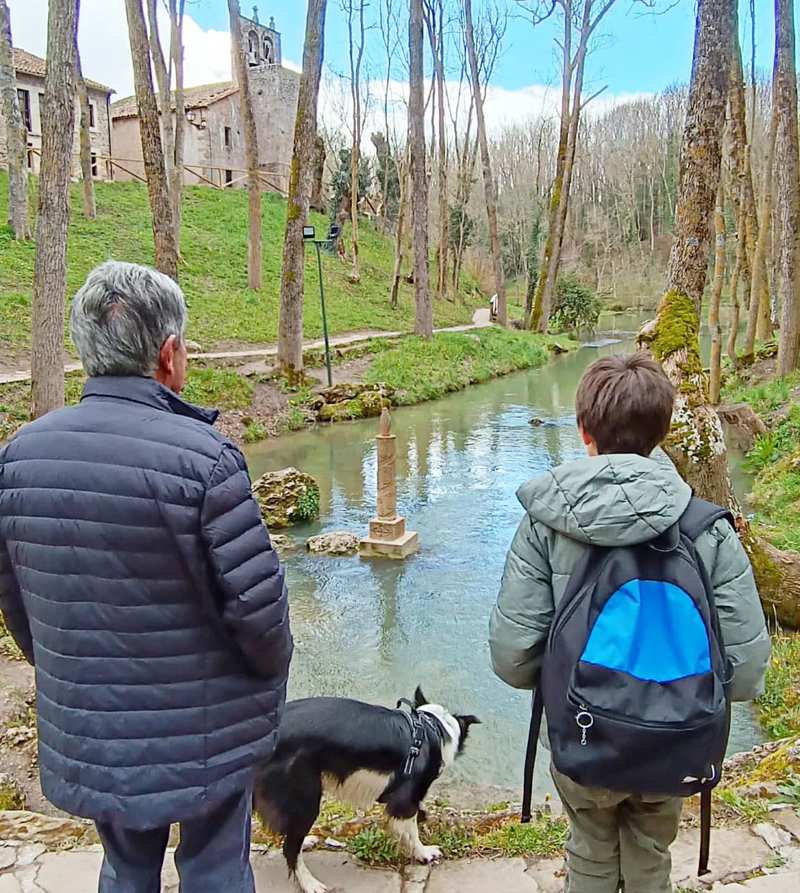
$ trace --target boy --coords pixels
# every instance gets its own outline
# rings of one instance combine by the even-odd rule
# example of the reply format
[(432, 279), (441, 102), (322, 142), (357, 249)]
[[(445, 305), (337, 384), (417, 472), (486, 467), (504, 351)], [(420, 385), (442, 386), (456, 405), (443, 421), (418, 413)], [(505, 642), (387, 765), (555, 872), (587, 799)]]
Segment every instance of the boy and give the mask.
[[(577, 424), (589, 458), (564, 464), (522, 486), (517, 495), (526, 511), (509, 552), (500, 592), (491, 620), (490, 643), (494, 672), (509, 685), (521, 689), (535, 688), (555, 607), (562, 598), (573, 568), (590, 545), (617, 546), (648, 542), (675, 524), (688, 506), (692, 492), (660, 450), (653, 454), (670, 429), (675, 390), (657, 363), (641, 354), (600, 359), (585, 372), (576, 397)], [(617, 893), (621, 886), (630, 893), (672, 893), (670, 847), (677, 834), (682, 805), (681, 799), (634, 795), (580, 786), (552, 767), (552, 776), (570, 822), (571, 834), (567, 847), (567, 893)], [(723, 518), (698, 537), (694, 545), (709, 574), (719, 612), (723, 639), (735, 671), (730, 691), (733, 701), (753, 700), (762, 693), (764, 675), (770, 654), (770, 643), (750, 564), (733, 528)]]

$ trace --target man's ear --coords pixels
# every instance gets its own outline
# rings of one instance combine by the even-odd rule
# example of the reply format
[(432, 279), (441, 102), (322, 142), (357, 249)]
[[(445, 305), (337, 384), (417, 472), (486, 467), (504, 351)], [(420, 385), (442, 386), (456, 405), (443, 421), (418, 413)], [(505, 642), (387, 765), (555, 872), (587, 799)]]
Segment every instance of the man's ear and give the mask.
[(175, 335), (170, 335), (165, 341), (161, 347), (159, 354), (159, 370), (164, 377), (172, 376), (175, 370), (175, 354), (177, 347), (177, 339)]
[(415, 708), (419, 708), (426, 705), (430, 703), (423, 693), (420, 686), (418, 686), (415, 692), (414, 699), (414, 704)]

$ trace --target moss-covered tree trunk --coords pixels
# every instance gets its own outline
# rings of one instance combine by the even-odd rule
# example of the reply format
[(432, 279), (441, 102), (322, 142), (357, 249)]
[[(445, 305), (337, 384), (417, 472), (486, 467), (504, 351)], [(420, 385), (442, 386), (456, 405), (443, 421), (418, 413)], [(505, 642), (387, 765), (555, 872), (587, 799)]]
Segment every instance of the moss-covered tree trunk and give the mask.
[(182, 219), (182, 201), (184, 177), (184, 150), (186, 126), (185, 111), (183, 26), (186, 0), (169, 0), (169, 7), (171, 26), (170, 48), (175, 75), (175, 110), (173, 179), (171, 191), (176, 248), (180, 255), (180, 250)]
[(79, 0), (50, 0), (47, 33), (47, 70), (45, 80), (45, 100), (47, 111), (42, 122), (42, 159), (41, 163), (32, 312), (31, 377), (32, 416), (36, 418), (64, 405), (64, 321), (67, 278), (67, 242), (69, 218), (69, 189), (72, 161), (75, 103), (75, 51)]
[(307, 15), (303, 65), (297, 109), (287, 208), (287, 220), (284, 243), (280, 306), (278, 353), (278, 365), (291, 378), (299, 377), (303, 368), (303, 311), (305, 252), (303, 229), (308, 217), (318, 147), (317, 136), (318, 99), (324, 53), (324, 36), (327, 0), (309, 0)]
[(715, 406), (720, 403), (721, 377), (722, 335), (720, 320), (720, 307), (726, 267), (726, 233), (724, 211), (724, 191), (721, 176), (714, 211), (715, 253), (714, 272), (709, 309), (709, 328), (711, 336), (710, 381), (710, 402)]
[(643, 330), (641, 337), (662, 365), (678, 390), (673, 426), (666, 448), (679, 470), (696, 492), (722, 505), (730, 505), (733, 498), (728, 471), (726, 451), (721, 423), (710, 402), (699, 352), (700, 309), (707, 276), (710, 247), (710, 219), (720, 181), (723, 133), (730, 67), (735, 0), (700, 0), (698, 6), (692, 75), (681, 154), (674, 240), (668, 268), (667, 290), (659, 306), (656, 320)]
[(800, 358), (800, 142), (798, 138), (798, 114), (797, 73), (795, 55), (794, 0), (775, 0), (776, 40), (774, 82), (774, 100), (778, 117), (778, 128), (776, 145), (775, 188), (776, 197), (775, 220), (777, 242), (775, 288), (780, 308), (780, 326), (777, 371), (778, 375), (785, 376), (797, 369)]
[(159, 116), (154, 89), (149, 44), (141, 0), (125, 0), (137, 103), (140, 124), (143, 158), (151, 210), (154, 239), (156, 267), (162, 272), (177, 280), (178, 272), (178, 261), (173, 218), (160, 131)]
[(699, 349), (700, 305), (706, 282), (710, 248), (709, 222), (721, 172), (722, 130), (719, 123), (724, 120), (735, 0), (699, 0), (692, 76), (681, 156), (680, 185), (676, 213), (675, 236), (668, 272), (667, 291), (661, 301), (656, 319), (640, 332), (640, 343), (650, 348), (678, 390), (672, 428), (664, 446), (681, 474), (697, 495), (732, 509), (737, 519), (740, 537), (750, 556), (765, 609), (786, 626), (800, 627), (800, 554), (781, 552), (755, 534), (745, 519), (731, 487), (725, 442), (719, 416), (710, 404)]

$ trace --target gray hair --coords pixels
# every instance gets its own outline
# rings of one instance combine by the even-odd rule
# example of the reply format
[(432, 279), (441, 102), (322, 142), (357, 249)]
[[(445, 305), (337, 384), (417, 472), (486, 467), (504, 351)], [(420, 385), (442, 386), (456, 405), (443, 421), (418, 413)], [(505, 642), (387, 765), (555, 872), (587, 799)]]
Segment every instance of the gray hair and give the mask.
[(160, 348), (171, 335), (183, 340), (187, 317), (186, 303), (182, 291), (171, 278), (149, 267), (110, 260), (94, 269), (73, 299), (71, 315), (71, 335), (85, 370), (89, 376), (113, 375), (118, 376), (135, 375), (150, 376), (158, 369)]

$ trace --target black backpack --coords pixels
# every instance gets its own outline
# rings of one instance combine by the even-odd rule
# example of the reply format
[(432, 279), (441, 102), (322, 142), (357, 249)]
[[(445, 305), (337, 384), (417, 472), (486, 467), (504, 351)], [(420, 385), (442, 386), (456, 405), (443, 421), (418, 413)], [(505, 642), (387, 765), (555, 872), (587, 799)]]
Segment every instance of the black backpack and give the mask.
[(632, 546), (589, 549), (574, 570), (553, 619), (535, 697), (526, 762), (522, 822), (530, 821), (533, 768), (543, 709), (546, 713), (553, 762), (557, 770), (581, 785), (631, 793), (683, 797), (701, 793), (702, 815), (700, 874), (708, 873), (711, 791), (719, 783), (730, 729), (729, 685), (731, 674), (722, 639), (713, 590), (706, 570), (693, 542), (719, 519), (734, 520), (727, 510), (693, 497), (679, 523), (649, 542)]

